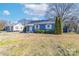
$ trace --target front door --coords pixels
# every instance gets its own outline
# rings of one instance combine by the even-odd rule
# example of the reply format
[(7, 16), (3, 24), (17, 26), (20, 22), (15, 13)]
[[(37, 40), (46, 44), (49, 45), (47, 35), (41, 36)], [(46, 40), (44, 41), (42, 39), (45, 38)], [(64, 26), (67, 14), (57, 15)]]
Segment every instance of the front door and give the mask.
[(28, 32), (29, 30), (29, 26), (26, 26), (25, 28), (25, 32)]
[(32, 26), (29, 27), (29, 32), (34, 32), (32, 30)]

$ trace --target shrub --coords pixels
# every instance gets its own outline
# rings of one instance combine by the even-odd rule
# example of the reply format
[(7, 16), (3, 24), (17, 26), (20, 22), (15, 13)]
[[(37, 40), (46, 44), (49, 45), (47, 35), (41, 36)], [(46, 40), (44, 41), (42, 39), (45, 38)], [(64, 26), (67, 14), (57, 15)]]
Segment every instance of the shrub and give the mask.
[(55, 34), (58, 34), (59, 30), (58, 32), (58, 17), (56, 17), (55, 22)]
[(54, 31), (50, 29), (51, 30), (46, 30), (46, 33), (50, 34), (54, 34)]
[(54, 34), (54, 31), (52, 30), (37, 30), (36, 33), (43, 33), (50, 34)]
[(45, 33), (45, 30), (37, 30), (36, 33)]
[(55, 22), (55, 34), (62, 34), (63, 31), (62, 26), (62, 21), (61, 17), (56, 17)]
[(62, 25), (62, 19), (63, 18), (59, 17), (59, 34), (62, 34), (63, 30)]

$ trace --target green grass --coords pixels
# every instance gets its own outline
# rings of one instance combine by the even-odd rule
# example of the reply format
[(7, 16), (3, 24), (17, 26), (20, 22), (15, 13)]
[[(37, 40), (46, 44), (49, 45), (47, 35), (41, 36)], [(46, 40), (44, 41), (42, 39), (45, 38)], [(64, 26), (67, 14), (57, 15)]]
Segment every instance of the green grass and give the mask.
[(67, 42), (62, 40), (63, 41), (58, 40), (60, 41), (49, 40), (51, 39), (47, 40), (22, 40), (10, 39), (12, 40), (7, 40), (0, 42), (0, 46), (2, 46), (6, 47), (7, 46), (7, 48), (6, 48), (2, 51), (0, 53), (3, 55), (16, 55), (14, 56), (19, 55), (19, 56), (22, 55), (27, 55), (40, 56), (45, 56), (43, 55), (49, 56), (50, 54), (50, 56), (54, 55), (58, 55), (62, 56), (60, 55), (68, 56), (75, 55), (79, 55), (79, 50), (74, 42), (73, 40), (73, 42), (71, 41)]
[[(69, 34), (69, 33), (68, 34), (62, 34), (62, 35), (53, 35), (51, 34), (51, 35), (50, 34), (24, 34), (25, 36), (24, 37), (25, 39), (19, 39), (20, 37), (18, 39), (12, 39), (10, 38), (10, 39), (2, 40), (2, 41), (0, 41), (0, 55), (7, 55), (7, 56), (76, 56), (79, 55), (79, 36), (76, 34), (71, 35), (71, 33)], [(22, 35), (18, 34), (18, 37), (19, 35), (23, 37), (22, 35), (24, 35), (22, 34)], [(30, 38), (28, 39), (28, 38)], [(17, 34), (16, 34), (17, 35)]]
[(0, 41), (0, 46), (6, 46), (10, 44), (13, 44), (18, 42), (20, 42), (15, 39), (9, 39), (7, 40)]

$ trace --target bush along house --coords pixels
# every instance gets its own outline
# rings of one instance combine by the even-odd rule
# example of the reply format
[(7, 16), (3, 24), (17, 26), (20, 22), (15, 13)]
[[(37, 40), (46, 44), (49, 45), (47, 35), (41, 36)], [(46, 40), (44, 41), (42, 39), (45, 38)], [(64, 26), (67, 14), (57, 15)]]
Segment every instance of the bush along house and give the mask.
[(54, 31), (55, 27), (54, 29), (55, 25), (55, 24), (54, 20), (37, 20), (35, 21), (31, 21), (25, 25), (25, 27), (23, 31), (26, 32), (36, 32), (38, 30), (50, 30)]

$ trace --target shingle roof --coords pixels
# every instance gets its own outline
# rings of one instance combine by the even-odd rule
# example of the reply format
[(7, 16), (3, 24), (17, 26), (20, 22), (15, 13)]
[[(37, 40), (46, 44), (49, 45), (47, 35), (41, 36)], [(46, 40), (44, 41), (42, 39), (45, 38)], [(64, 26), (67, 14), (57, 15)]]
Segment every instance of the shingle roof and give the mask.
[[(48, 23), (53, 22), (55, 21), (53, 20), (33, 20), (25, 22), (27, 24), (25, 25), (30, 24), (38, 23), (45, 22), (43, 23), (48, 22), (50, 22)], [(17, 24), (20, 23), (23, 25), (21, 22), (17, 22), (19, 23), (15, 23), (8, 24), (5, 26), (13, 26)]]
[(33, 23), (35, 23), (46, 22), (54, 22), (54, 20), (35, 20), (28, 22), (32, 24)]

